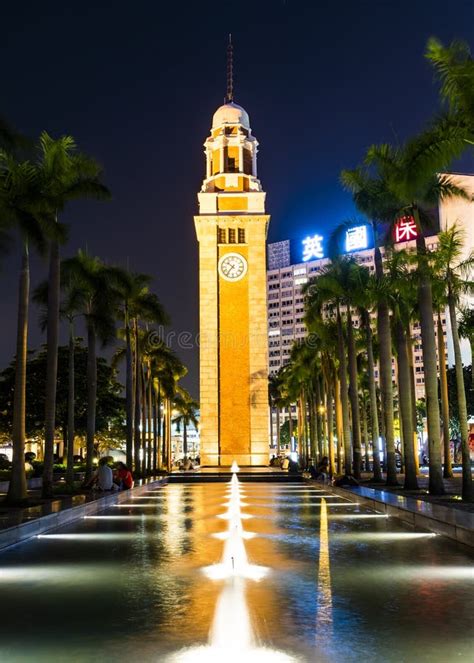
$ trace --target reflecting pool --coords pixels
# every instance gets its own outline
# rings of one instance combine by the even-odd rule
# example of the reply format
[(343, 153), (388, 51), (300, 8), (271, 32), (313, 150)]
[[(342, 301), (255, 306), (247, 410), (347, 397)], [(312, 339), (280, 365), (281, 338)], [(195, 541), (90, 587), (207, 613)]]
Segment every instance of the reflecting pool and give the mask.
[(395, 519), (383, 517), (360, 505), (329, 493), (324, 487), (300, 483), (240, 483), (236, 478), (228, 483), (173, 484), (42, 536), (0, 554), (0, 661), (44, 662), (121, 661), (238, 661), (405, 662), (470, 661), (473, 652), (474, 576), (471, 551), (441, 537), (411, 529)]

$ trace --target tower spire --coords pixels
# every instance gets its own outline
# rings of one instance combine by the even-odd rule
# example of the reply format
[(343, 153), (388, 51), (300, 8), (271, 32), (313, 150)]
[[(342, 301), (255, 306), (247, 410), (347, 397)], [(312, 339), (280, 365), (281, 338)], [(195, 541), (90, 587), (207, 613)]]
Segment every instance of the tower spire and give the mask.
[(229, 39), (227, 49), (227, 80), (226, 103), (230, 103), (233, 102), (233, 52), (232, 37), (229, 32)]

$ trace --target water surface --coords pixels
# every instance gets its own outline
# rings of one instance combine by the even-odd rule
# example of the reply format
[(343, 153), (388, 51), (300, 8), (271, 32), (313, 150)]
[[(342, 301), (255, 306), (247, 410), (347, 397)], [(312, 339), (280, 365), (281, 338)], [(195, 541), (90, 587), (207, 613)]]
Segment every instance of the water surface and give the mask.
[[(243, 589), (252, 627), (260, 646), (284, 653), (300, 661), (437, 662), (472, 660), (472, 628), (474, 576), (470, 551), (441, 537), (411, 529), (395, 519), (379, 517), (368, 509), (335, 496), (325, 498), (327, 517), (320, 505), (325, 489), (304, 484), (248, 483), (240, 484), (242, 528), (257, 535), (244, 541), (249, 564), (267, 569), (261, 580), (245, 579)], [(229, 522), (222, 518), (228, 509), (229, 484), (173, 484), (130, 502), (16, 547), (0, 555), (0, 660), (13, 662), (164, 661), (187, 649), (207, 645), (225, 579), (209, 579), (203, 569), (221, 562)]]

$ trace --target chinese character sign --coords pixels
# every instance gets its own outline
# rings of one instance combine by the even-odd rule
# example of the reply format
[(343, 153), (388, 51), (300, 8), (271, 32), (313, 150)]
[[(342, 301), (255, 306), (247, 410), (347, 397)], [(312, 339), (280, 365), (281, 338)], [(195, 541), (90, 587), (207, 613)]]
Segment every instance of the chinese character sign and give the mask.
[(399, 219), (395, 225), (395, 241), (398, 242), (409, 241), (414, 239), (418, 236), (418, 232), (414, 218), (411, 216), (404, 216)]
[(303, 246), (303, 255), (302, 257), (303, 261), (307, 261), (312, 258), (317, 259), (324, 257), (324, 251), (322, 246), (323, 238), (322, 236), (316, 234), (316, 235), (306, 237), (302, 242)]
[(359, 250), (366, 249), (368, 245), (367, 228), (366, 224), (348, 229), (346, 232), (345, 249), (348, 252), (355, 250)]

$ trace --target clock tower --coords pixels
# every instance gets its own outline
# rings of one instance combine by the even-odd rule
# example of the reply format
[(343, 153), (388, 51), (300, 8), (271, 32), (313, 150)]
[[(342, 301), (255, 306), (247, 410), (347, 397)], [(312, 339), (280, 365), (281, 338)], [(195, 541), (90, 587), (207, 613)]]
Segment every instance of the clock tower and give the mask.
[(269, 217), (265, 212), (265, 194), (257, 177), (257, 139), (252, 135), (248, 113), (233, 101), (232, 78), (232, 61), (230, 57), (230, 73), (225, 103), (214, 113), (210, 135), (205, 141), (206, 175), (198, 196), (200, 214), (194, 217), (199, 249), (200, 335), (200, 425), (201, 465), (206, 466), (230, 466), (234, 460), (241, 466), (267, 465), (269, 448), (267, 324), (266, 293), (266, 240)]

